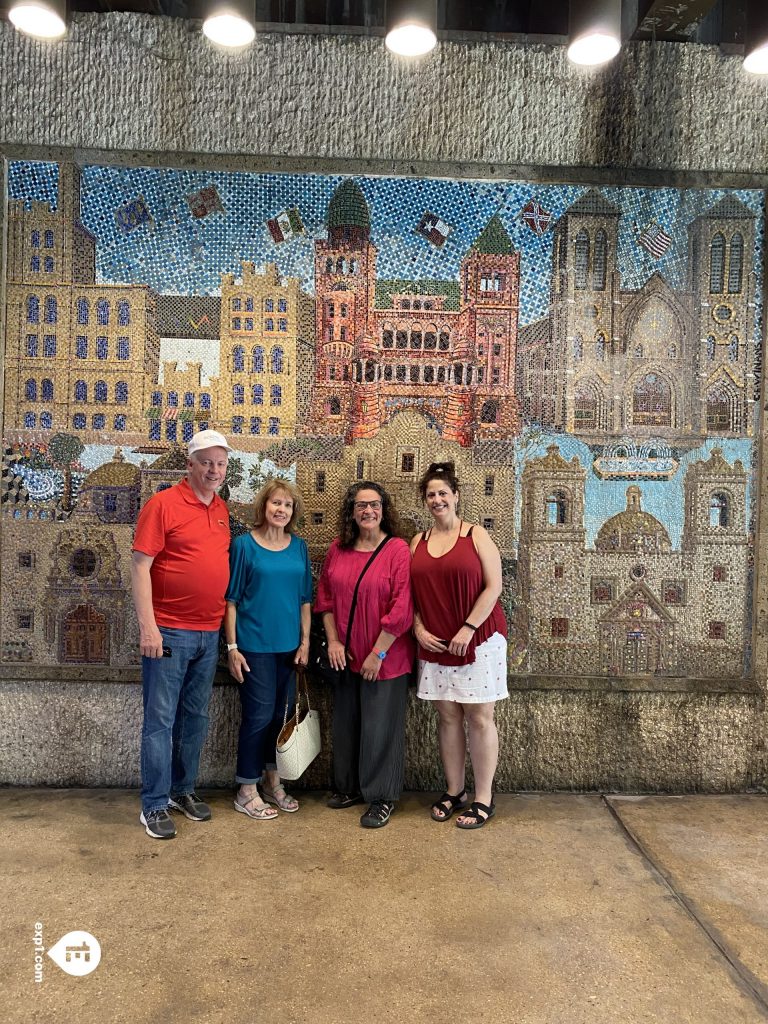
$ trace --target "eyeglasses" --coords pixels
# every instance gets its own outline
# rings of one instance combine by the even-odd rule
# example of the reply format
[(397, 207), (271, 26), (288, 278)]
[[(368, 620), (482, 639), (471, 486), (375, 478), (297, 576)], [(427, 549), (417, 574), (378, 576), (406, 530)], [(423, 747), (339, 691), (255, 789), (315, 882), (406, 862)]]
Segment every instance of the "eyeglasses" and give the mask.
[(354, 506), (355, 510), (361, 512), (370, 507), (374, 511), (380, 510), (382, 506), (381, 500), (373, 500), (371, 501), (363, 501), (355, 502)]

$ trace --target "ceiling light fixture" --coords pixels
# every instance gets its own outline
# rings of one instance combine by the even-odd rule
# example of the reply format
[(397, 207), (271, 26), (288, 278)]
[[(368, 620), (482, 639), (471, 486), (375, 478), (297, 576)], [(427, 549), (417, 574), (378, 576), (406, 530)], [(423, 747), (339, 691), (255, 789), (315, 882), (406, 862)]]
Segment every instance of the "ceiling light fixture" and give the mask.
[(745, 51), (744, 68), (750, 73), (760, 75), (768, 74), (768, 6), (764, 0), (748, 0), (746, 16)]
[(409, 57), (421, 56), (431, 51), (436, 45), (437, 13), (437, 0), (387, 0), (385, 45), (393, 52), (399, 55)]
[(606, 63), (616, 56), (621, 47), (621, 0), (570, 0), (569, 11), (569, 44), (567, 52), (568, 57), (573, 63), (590, 66)]
[(213, 5), (203, 23), (202, 29), (205, 36), (218, 45), (231, 49), (240, 49), (250, 44), (255, 37), (255, 0), (224, 0)]
[(39, 39), (50, 40), (60, 39), (67, 32), (66, 17), (66, 0), (17, 0), (10, 8), (8, 14), (9, 19), (17, 30), (25, 34)]

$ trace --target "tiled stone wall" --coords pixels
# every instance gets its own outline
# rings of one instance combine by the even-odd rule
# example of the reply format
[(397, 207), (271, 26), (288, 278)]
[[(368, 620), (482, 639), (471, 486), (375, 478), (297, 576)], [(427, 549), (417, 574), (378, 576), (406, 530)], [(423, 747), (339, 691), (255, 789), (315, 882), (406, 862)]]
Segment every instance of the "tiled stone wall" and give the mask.
[[(0, 23), (0, 140), (8, 156), (251, 169), (412, 173), (563, 180), (765, 187), (768, 145), (764, 121), (768, 86), (743, 74), (739, 57), (723, 57), (716, 49), (664, 44), (629, 47), (610, 69), (590, 73), (569, 66), (562, 48), (446, 43), (424, 64), (409, 66), (388, 56), (379, 40), (275, 34), (260, 38), (246, 55), (217, 55), (186, 23), (127, 15), (77, 16), (68, 41), (45, 48)], [(499, 788), (603, 788), (624, 790), (742, 789), (765, 782), (763, 687), (766, 652), (766, 593), (759, 567), (765, 544), (758, 542), (755, 654), (758, 693), (727, 694), (566, 689), (544, 680), (540, 689), (519, 690), (499, 709), (502, 749)], [(134, 682), (48, 681), (18, 674), (0, 684), (1, 736), (0, 780), (25, 784), (136, 784), (140, 693)], [(223, 783), (230, 779), (238, 713), (232, 686), (217, 687), (203, 772), (205, 781)], [(409, 724), (409, 787), (440, 787), (432, 712), (413, 702)], [(306, 781), (320, 786), (327, 778), (327, 757)]]

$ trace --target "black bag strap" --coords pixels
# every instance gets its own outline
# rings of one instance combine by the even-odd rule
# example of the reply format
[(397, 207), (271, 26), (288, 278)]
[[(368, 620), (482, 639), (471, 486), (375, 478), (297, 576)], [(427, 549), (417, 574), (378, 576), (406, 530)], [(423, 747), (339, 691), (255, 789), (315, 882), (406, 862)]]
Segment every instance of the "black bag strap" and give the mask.
[(352, 633), (352, 626), (357, 603), (358, 593), (361, 582), (367, 571), (380, 552), (391, 538), (391, 535), (386, 535), (372, 553), (361, 572), (354, 589), (346, 634), (345, 655), (349, 654), (349, 645)]

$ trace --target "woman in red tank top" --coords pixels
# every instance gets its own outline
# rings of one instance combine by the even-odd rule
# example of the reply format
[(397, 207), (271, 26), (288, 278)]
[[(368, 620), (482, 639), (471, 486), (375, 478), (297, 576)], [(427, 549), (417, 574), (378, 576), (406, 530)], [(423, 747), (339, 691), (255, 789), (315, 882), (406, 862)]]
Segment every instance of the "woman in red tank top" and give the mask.
[[(459, 487), (453, 462), (432, 463), (420, 482), (420, 493), (434, 521), (430, 530), (415, 536), (411, 544), (412, 557), (411, 576), (415, 603), (414, 634), (419, 645), (419, 698), (435, 701), (439, 717), (438, 736), (447, 789), (430, 808), (434, 821), (446, 821), (458, 810), (457, 826), (466, 829), (481, 828), (494, 813), (493, 783), (498, 757), (498, 737), (494, 719), (495, 701), (507, 697), (506, 622), (499, 600), (502, 584), (500, 552), (484, 528), (464, 522), (458, 515)], [(465, 787), (466, 738), (465, 721), (468, 728), (469, 748), (475, 779), (475, 800), (470, 806)]]

